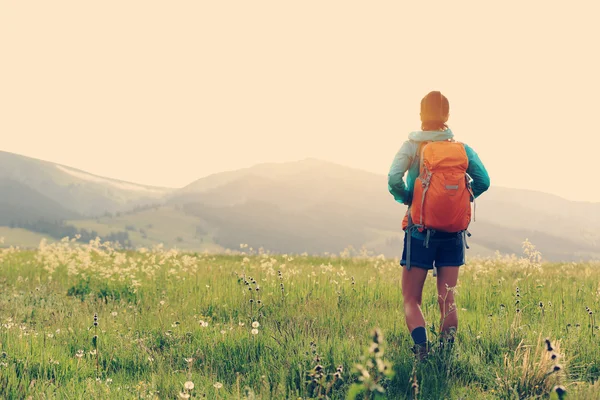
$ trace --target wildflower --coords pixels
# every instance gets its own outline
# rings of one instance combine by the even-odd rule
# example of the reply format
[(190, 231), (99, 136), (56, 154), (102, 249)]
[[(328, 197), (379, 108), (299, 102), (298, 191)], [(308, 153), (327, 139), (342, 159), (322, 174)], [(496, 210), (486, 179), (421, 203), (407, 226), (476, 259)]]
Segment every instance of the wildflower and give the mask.
[(383, 339), (381, 331), (379, 329), (375, 329), (373, 332), (373, 342), (379, 344), (381, 343)]
[(562, 366), (558, 364), (556, 364), (553, 368), (553, 372), (559, 372), (562, 368)]
[(200, 326), (206, 328), (204, 327), (208, 327), (208, 322), (202, 321), (204, 320), (200, 320), (199, 322)]
[(82, 358), (84, 354), (84, 351), (82, 350), (78, 350), (75, 356), (78, 358)]
[(222, 383), (218, 382), (216, 382), (213, 386), (217, 389), (221, 389), (223, 387)]
[(554, 390), (557, 394), (559, 397), (559, 399), (561, 399), (565, 396), (566, 392), (566, 389), (562, 386), (556, 386), (554, 389)]
[(193, 390), (194, 388), (195, 387), (193, 382), (189, 381), (188, 381), (184, 383), (184, 389), (189, 390)]
[(184, 399), (188, 399), (190, 398), (190, 394), (181, 392), (180, 391), (179, 396), (180, 398)]
[(254, 321), (252, 324), (253, 329), (254, 328), (258, 328), (260, 325), (258, 321)]
[(246, 324), (240, 321), (238, 324), (241, 328), (242, 327)]
[(166, 302), (163, 300), (162, 300), (158, 303), (162, 306), (164, 306)]
[(115, 317), (119, 314), (115, 311), (114, 311), (110, 314), (114, 317)]
[(226, 332), (225, 330), (221, 330), (220, 333), (224, 335)]
[(378, 344), (376, 343), (372, 343), (369, 349), (369, 353), (376, 354), (380, 352), (380, 349)]
[(257, 335), (259, 333), (258, 329), (252, 329), (251, 332), (253, 335)]

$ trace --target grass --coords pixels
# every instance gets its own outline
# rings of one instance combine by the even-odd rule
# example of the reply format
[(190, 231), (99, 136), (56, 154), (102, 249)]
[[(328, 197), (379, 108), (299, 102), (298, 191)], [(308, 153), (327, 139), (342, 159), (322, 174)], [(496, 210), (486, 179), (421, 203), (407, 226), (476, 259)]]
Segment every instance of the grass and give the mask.
[(0, 247), (8, 247), (12, 246), (30, 249), (34, 249), (38, 247), (43, 238), (50, 242), (54, 240), (48, 236), (42, 234), (19, 228), (13, 228), (2, 226), (0, 226), (0, 238), (6, 238), (3, 243), (0, 243)]
[[(255, 254), (216, 255), (183, 253), (158, 249), (125, 252), (97, 242), (84, 246), (67, 241), (41, 245), (37, 251), (0, 249), (0, 398), (128, 399), (135, 398), (285, 399), (346, 398), (434, 399), (531, 399), (558, 398), (553, 387), (562, 385), (571, 399), (596, 399), (600, 397), (600, 340), (595, 313), (600, 307), (600, 264), (540, 264), (533, 252), (522, 258), (493, 258), (471, 261), (462, 270), (456, 296), (460, 323), (457, 342), (451, 352), (435, 346), (433, 354), (422, 364), (414, 364), (410, 337), (404, 323), (400, 285), (401, 269), (396, 261), (378, 257), (325, 257)], [(426, 284), (422, 307), (428, 321), (429, 339), (435, 343), (439, 319), (434, 283), (430, 276)], [(376, 341), (372, 335), (376, 327), (383, 334)], [(549, 337), (553, 350), (548, 352), (544, 339)], [(382, 351), (374, 352), (374, 340)]]
[(105, 216), (87, 220), (73, 220), (66, 223), (81, 229), (92, 230), (103, 236), (114, 232), (127, 231), (130, 239), (136, 247), (140, 246), (151, 247), (156, 244), (163, 243), (169, 247), (175, 247), (187, 251), (202, 251), (207, 250), (212, 252), (223, 249), (214, 243), (212, 229), (206, 222), (201, 219), (185, 213), (174, 206), (160, 206), (153, 209), (121, 214), (113, 216)]

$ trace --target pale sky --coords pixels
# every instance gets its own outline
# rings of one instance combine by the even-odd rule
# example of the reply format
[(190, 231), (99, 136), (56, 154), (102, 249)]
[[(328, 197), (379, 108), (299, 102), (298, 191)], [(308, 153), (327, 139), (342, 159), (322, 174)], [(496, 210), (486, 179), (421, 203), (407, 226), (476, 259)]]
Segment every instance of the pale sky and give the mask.
[(3, 0), (0, 4), (0, 149), (71, 166), (95, 174), (150, 185), (180, 187), (209, 174), (270, 161), (290, 161), (314, 157), (386, 175), (394, 155), (410, 131), (420, 129), (419, 102), (431, 90), (441, 90), (450, 100), (450, 126), (458, 140), (471, 144), (488, 168), (493, 185), (540, 190), (575, 200), (600, 201), (596, 175), (600, 156), (600, 119), (599, 1), (437, 1), (206, 1), (60, 1)]

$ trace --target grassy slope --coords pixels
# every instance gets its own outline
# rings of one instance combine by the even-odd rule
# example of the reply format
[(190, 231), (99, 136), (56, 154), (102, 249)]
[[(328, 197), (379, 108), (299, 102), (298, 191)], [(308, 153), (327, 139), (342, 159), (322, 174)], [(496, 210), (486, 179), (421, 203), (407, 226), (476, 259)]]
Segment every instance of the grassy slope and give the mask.
[[(130, 253), (124, 258), (100, 251), (89, 260), (86, 252), (56, 248), (45, 251), (39, 266), (30, 253), (0, 254), (0, 340), (1, 352), (0, 397), (139, 398), (153, 393), (158, 398), (176, 398), (187, 380), (195, 383), (194, 395), (208, 394), (208, 398), (235, 399), (248, 387), (261, 399), (307, 398), (314, 393), (305, 379), (316, 363), (316, 353), (328, 375), (340, 364), (344, 368), (342, 379), (329, 394), (334, 399), (343, 399), (356, 377), (351, 371), (370, 344), (370, 329), (380, 327), (386, 340), (384, 358), (394, 364), (395, 377), (382, 382), (390, 399), (410, 398), (413, 365), (410, 350), (411, 341), (403, 320), (400, 271), (395, 262), (376, 259), (344, 259), (237, 256), (202, 256), (189, 258), (165, 253), (148, 254)], [(592, 332), (586, 305), (598, 310), (599, 265), (546, 265), (540, 270), (519, 262), (487, 260), (463, 269), (457, 296), (460, 329), (454, 354), (433, 353), (430, 359), (415, 369), (422, 399), (482, 399), (543, 398), (555, 383), (566, 384), (574, 399), (597, 399), (600, 392), (597, 382), (600, 377), (600, 339), (597, 328)], [(437, 326), (439, 317), (434, 281), (426, 281), (422, 307), (427, 320)], [(554, 365), (539, 338), (551, 337), (563, 368), (559, 374), (544, 375)], [(62, 260), (75, 260), (68, 275), (65, 268), (51, 262), (57, 255)], [(239, 275), (255, 278), (261, 290), (249, 290)], [(99, 328), (89, 330), (94, 312), (99, 314)], [(520, 314), (515, 312), (516, 287), (520, 287)], [(91, 338), (94, 334), (99, 336), (98, 358)], [(258, 335), (251, 334), (251, 322), (259, 321)], [(53, 268), (52, 281), (43, 265)], [(219, 390), (213, 386), (217, 382), (224, 386)], [(70, 289), (77, 297), (66, 296)]]
[(53, 242), (53, 239), (45, 235), (40, 234), (26, 230), (18, 228), (11, 229), (10, 227), (6, 227), (0, 226), (0, 237), (4, 238), (3, 246), (7, 247), (10, 246), (17, 246), (21, 248), (37, 248), (39, 245), (41, 240), (45, 238), (49, 242)]
[[(128, 231), (130, 238), (135, 246), (149, 247), (161, 243), (168, 247), (176, 247), (180, 249), (201, 251), (206, 250), (217, 250), (221, 248), (214, 244), (209, 226), (200, 219), (186, 214), (172, 206), (164, 206), (156, 209), (152, 209), (134, 213), (123, 214), (111, 217), (102, 217), (91, 220), (79, 220), (71, 221), (67, 223), (81, 229), (94, 230), (100, 235), (106, 235), (112, 232), (123, 231)], [(134, 228), (134, 230), (128, 230), (127, 227)], [(199, 233), (196, 228), (200, 228)], [(145, 232), (145, 237), (141, 231)]]

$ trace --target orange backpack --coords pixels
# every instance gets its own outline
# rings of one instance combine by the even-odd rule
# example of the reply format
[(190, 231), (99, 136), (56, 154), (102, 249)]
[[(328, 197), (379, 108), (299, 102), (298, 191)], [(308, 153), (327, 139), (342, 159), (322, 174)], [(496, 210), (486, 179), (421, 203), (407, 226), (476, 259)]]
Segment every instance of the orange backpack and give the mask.
[(469, 163), (464, 144), (451, 140), (445, 141), (434, 141), (422, 143), (419, 149), (420, 155), (420, 173), (415, 182), (412, 203), (409, 207), (403, 222), (403, 230), (417, 229), (421, 231), (425, 231), (458, 232), (466, 231), (471, 221), (471, 201), (474, 197), (471, 187), (471, 177), (466, 173)]

